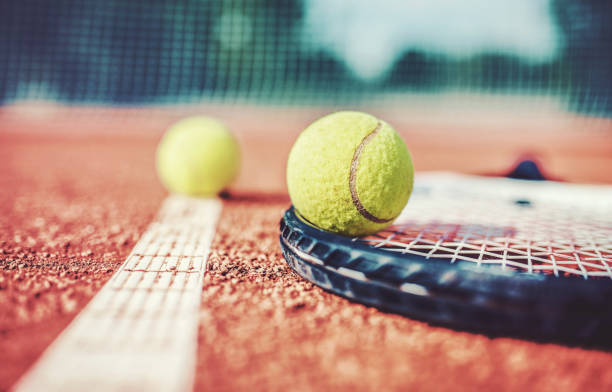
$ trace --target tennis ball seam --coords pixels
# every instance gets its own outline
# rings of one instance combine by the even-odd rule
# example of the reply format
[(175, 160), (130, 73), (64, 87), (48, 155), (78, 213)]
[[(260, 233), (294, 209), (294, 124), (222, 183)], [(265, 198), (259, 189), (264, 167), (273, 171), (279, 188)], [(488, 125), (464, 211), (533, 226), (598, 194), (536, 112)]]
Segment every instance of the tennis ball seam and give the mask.
[(362, 217), (370, 221), (377, 223), (387, 223), (393, 220), (393, 218), (389, 219), (383, 219), (375, 216), (367, 210), (359, 198), (356, 187), (357, 177), (357, 171), (361, 155), (364, 149), (367, 145), (379, 132), (383, 126), (382, 122), (378, 121), (376, 127), (362, 139), (355, 151), (351, 162), (349, 178), (349, 187), (353, 204)]

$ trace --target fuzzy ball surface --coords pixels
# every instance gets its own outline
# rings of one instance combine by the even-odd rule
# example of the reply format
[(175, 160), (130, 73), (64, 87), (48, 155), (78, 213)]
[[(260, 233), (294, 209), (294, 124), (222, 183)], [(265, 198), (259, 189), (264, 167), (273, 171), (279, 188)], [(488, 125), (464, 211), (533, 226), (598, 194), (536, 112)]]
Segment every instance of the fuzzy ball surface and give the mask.
[(159, 178), (169, 191), (195, 196), (211, 196), (215, 195), (224, 189), (237, 177), (240, 167), (240, 151), (238, 143), (227, 127), (216, 119), (204, 116), (193, 116), (180, 120), (169, 128), (158, 145), (156, 157), (156, 166)]
[(388, 124), (365, 112), (343, 111), (328, 115), (314, 122), (301, 133), (290, 152), (287, 167), (287, 181), (290, 197), (297, 212), (310, 223), (322, 229), (347, 236), (363, 236), (377, 232), (390, 225), (401, 212), (408, 201), (412, 191), (414, 172), (410, 153), (399, 134)]

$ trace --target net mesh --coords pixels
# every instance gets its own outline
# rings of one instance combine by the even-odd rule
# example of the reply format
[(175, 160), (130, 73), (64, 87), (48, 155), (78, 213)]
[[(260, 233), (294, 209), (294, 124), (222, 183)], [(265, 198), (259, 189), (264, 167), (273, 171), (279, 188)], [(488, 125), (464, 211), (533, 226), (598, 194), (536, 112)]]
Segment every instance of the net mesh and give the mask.
[(429, 259), (443, 259), (452, 263), (461, 260), (481, 265), (497, 266), (535, 274), (545, 273), (557, 276), (581, 276), (585, 278), (612, 278), (612, 209), (608, 202), (612, 196), (612, 187), (583, 186), (554, 183), (533, 183), (524, 181), (429, 174), (421, 176), (409, 204), (392, 227), (360, 241), (391, 252), (420, 255)]
[(571, 111), (608, 117), (612, 111), (612, 49), (612, 30), (609, 23), (612, 7), (609, 1), (523, 0), (491, 3), (485, 0), (460, 1), (436, 0), (425, 4), (388, 0), (378, 2), (330, 0), (309, 0), (286, 2), (275, 0), (236, 0), (220, 1), (186, 0), (123, 1), (65, 0), (51, 2), (43, 0), (10, 0), (0, 2), (0, 104), (32, 99), (76, 103), (148, 105), (204, 102), (303, 105), (400, 102), (408, 96), (431, 96), (435, 100), (439, 95), (458, 92), (477, 102), (488, 95), (517, 95), (534, 100), (536, 107), (552, 100)]

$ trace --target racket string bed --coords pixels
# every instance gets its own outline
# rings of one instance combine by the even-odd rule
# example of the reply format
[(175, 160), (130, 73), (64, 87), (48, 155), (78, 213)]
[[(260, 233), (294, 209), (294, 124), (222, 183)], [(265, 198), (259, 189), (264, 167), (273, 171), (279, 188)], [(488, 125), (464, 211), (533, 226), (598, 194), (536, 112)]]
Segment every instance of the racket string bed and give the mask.
[[(508, 267), (517, 268), (529, 273), (548, 272), (558, 276), (559, 272), (578, 275), (585, 278), (606, 276), (611, 278), (612, 252), (612, 208), (571, 209), (561, 204), (516, 207), (502, 201), (481, 198), (454, 200), (432, 200), (431, 196), (421, 197), (417, 194), (411, 201), (409, 207), (393, 227), (364, 240), (382, 249), (425, 256), (429, 258), (444, 257), (449, 251), (453, 256), (450, 261), (460, 260), (491, 264), (499, 263), (502, 268)], [(439, 217), (447, 217), (442, 222)], [(470, 213), (462, 214), (466, 209)]]

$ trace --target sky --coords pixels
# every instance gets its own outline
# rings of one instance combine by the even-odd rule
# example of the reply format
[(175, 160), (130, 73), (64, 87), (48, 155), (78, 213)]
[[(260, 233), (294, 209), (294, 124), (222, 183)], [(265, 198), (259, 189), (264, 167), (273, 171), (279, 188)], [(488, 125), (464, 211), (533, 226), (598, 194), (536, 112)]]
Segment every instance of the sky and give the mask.
[(495, 53), (515, 55), (527, 62), (541, 63), (553, 60), (561, 49), (562, 38), (550, 9), (550, 0), (376, 0), (374, 7), (372, 0), (307, 0), (305, 4), (305, 15), (303, 33), (308, 45), (314, 50), (321, 49), (344, 61), (357, 77), (364, 80), (374, 80), (382, 78), (406, 50), (421, 50), (455, 59), (463, 59), (483, 53)]

